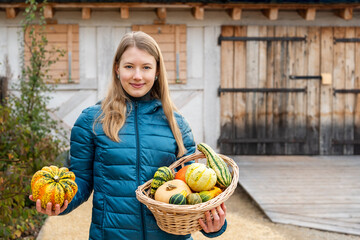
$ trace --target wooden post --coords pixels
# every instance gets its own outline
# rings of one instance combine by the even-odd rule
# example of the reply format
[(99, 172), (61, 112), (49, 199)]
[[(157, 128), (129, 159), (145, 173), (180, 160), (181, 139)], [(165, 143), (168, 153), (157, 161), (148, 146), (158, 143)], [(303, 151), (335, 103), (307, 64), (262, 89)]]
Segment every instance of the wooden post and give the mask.
[(197, 6), (193, 8), (192, 12), (195, 19), (199, 20), (203, 20), (204, 18), (204, 8), (202, 7)]
[(262, 11), (265, 16), (270, 20), (277, 20), (278, 18), (278, 8), (268, 8), (270, 9), (265, 9)]
[(121, 18), (124, 19), (128, 19), (129, 17), (129, 7), (121, 7), (120, 10)]
[(344, 19), (345, 20), (351, 20), (353, 15), (353, 8), (347, 7), (349, 8), (345, 8), (340, 10), (339, 9), (338, 16)]
[(229, 10), (228, 11), (229, 16), (233, 19), (231, 20), (240, 20), (241, 18), (242, 9), (238, 7), (235, 7)]
[(85, 8), (82, 8), (82, 19), (90, 19), (91, 17), (91, 9), (87, 7), (83, 7)]
[(9, 7), (7, 8), (6, 9), (6, 18), (11, 19), (15, 18), (18, 12), (18, 9), (17, 8)]
[(52, 6), (48, 5), (45, 5), (44, 10), (44, 15), (45, 19), (51, 19), (53, 18), (53, 14), (54, 14)]
[(312, 21), (315, 20), (316, 12), (316, 8), (306, 8), (308, 9), (298, 10), (298, 14), (306, 20), (308, 21)]
[(157, 16), (160, 20), (165, 20), (167, 15), (166, 8), (164, 7), (160, 7), (162, 8), (157, 8), (156, 12)]

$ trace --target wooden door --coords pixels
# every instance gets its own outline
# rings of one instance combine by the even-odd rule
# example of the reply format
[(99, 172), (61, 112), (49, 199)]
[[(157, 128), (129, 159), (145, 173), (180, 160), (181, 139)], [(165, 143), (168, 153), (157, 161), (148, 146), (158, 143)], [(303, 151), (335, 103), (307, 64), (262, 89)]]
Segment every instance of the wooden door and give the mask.
[[(360, 60), (359, 55), (359, 42), (336, 42), (334, 37), (340, 38), (339, 28), (299, 27), (273, 26), (224, 26), (219, 41), (221, 45), (221, 84), (219, 91), (221, 106), (221, 135), (218, 142), (222, 153), (227, 154), (265, 154), (278, 155), (305, 154), (309, 155), (326, 154), (354, 154), (354, 144), (358, 142), (359, 114), (357, 100), (356, 87), (359, 81), (359, 71), (355, 67)], [(346, 28), (347, 36), (356, 39), (359, 30), (354, 28)], [(334, 80), (328, 85), (323, 84), (322, 73), (328, 73)], [(335, 92), (339, 89), (353, 89), (352, 93), (345, 93)]]

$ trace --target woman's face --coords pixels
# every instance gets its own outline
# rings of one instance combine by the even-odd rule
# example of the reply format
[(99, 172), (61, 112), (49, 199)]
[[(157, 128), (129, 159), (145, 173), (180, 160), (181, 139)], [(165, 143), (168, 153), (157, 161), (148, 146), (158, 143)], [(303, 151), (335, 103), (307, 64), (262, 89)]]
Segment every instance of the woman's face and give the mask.
[(154, 84), (155, 78), (157, 71), (157, 64), (155, 58), (147, 52), (139, 49), (135, 47), (129, 47), (123, 54), (120, 60), (118, 69), (117, 74), (120, 75), (120, 80), (123, 88), (130, 96), (135, 97), (141, 97), (150, 91)]

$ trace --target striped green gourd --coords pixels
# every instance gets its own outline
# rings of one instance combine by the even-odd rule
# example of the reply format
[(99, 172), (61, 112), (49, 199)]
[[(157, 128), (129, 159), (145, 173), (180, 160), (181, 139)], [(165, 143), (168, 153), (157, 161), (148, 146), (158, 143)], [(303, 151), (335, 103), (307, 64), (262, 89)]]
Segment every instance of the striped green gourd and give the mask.
[(181, 191), (181, 193), (174, 194), (174, 195), (170, 197), (169, 202), (171, 204), (183, 205), (187, 204), (186, 195), (187, 195), (187, 191), (186, 190), (182, 190), (184, 191)]
[(217, 184), (221, 187), (227, 187), (231, 184), (232, 178), (229, 169), (223, 159), (220, 158), (220, 157), (211, 147), (204, 143), (200, 143), (197, 145), (197, 149), (202, 152), (206, 156), (207, 160), (207, 165), (214, 170), (217, 176)]
[(150, 195), (153, 196), (158, 188), (166, 182), (174, 179), (174, 175), (173, 173), (168, 167), (164, 166), (159, 168), (158, 169), (155, 173), (153, 179), (151, 183)]

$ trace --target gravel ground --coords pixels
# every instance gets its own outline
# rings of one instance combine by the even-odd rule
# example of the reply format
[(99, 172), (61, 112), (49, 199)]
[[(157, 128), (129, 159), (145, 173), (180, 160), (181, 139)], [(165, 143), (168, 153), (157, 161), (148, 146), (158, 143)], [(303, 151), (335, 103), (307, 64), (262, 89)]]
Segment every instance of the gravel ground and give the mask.
[[(242, 186), (238, 186), (233, 195), (226, 201), (228, 227), (226, 232), (222, 235), (214, 239), (229, 240), (360, 240), (360, 236), (356, 236), (323, 231), (290, 225), (272, 223), (264, 214), (241, 187)], [(49, 217), (41, 230), (37, 240), (57, 240), (61, 239), (72, 240), (84, 240), (88, 239), (88, 233), (91, 217), (92, 198), (67, 216)], [(198, 232), (193, 235), (194, 240), (203, 240), (208, 239)]]

